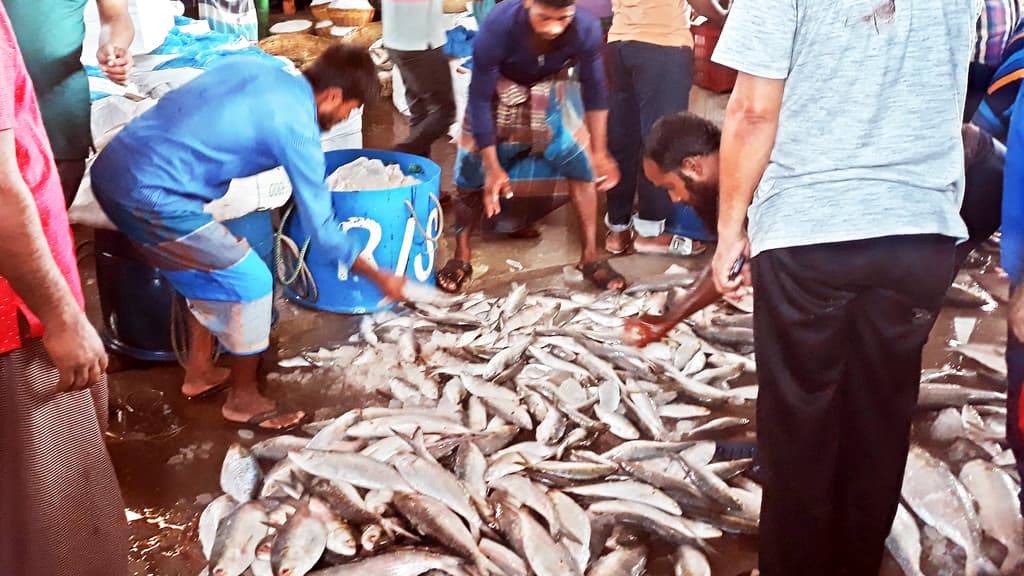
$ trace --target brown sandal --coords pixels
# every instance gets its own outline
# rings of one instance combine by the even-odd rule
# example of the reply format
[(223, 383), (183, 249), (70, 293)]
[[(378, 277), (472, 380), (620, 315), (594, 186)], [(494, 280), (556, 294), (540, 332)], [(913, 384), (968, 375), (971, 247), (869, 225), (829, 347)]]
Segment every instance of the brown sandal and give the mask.
[[(633, 245), (634, 233), (631, 229), (621, 232), (608, 231), (605, 240), (605, 250), (614, 255), (619, 255), (628, 252)], [(624, 235), (625, 239), (620, 242), (622, 243), (613, 243), (612, 239), (614, 235), (620, 235)]]
[[(457, 293), (461, 291), (466, 281), (471, 278), (473, 270), (472, 265), (468, 262), (454, 258), (448, 261), (444, 267), (435, 273), (435, 277), (438, 288), (447, 293)], [(453, 288), (446, 287), (446, 282), (452, 284)]]
[(622, 281), (623, 285), (617, 289), (621, 290), (626, 288), (625, 278), (621, 274), (614, 270), (606, 260), (601, 260), (583, 264), (577, 266), (587, 280), (596, 287), (602, 290), (608, 290), (610, 284), (618, 280)]

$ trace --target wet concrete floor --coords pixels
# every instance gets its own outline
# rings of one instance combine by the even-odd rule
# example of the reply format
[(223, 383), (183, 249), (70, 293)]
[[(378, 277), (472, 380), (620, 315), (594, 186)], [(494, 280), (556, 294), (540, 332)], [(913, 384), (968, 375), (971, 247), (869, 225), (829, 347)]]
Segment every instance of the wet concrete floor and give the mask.
[[(131, 521), (133, 574), (144, 575), (198, 575), (204, 563), (196, 538), (196, 520), (204, 505), (219, 492), (219, 469), (227, 446), (238, 440), (248, 444), (263, 438), (225, 423), (219, 413), (222, 397), (188, 402), (178, 392), (183, 372), (177, 365), (141, 363), (118, 357), (110, 381), (115, 416), (109, 443)], [(279, 317), (264, 366), (267, 394), (279, 400), (283, 406), (326, 416), (368, 404), (372, 400), (346, 393), (343, 371), (282, 377), (276, 362), (306, 349), (343, 344), (353, 333), (357, 318), (312, 311), (279, 298)], [(563, 284), (564, 273), (578, 258), (577, 228), (569, 210), (560, 209), (540, 224), (541, 238), (530, 240), (489, 239), (474, 260), (476, 277), (470, 289), (502, 291), (512, 280), (538, 286)], [(1005, 344), (1005, 312), (996, 303), (984, 309), (944, 309), (925, 352), (924, 367), (959, 366), (960, 358), (948, 349), (956, 318), (973, 318), (976, 324), (970, 342)], [(732, 576), (756, 566), (756, 540), (730, 537), (714, 545), (718, 553), (711, 558), (715, 574)], [(613, 259), (614, 265), (632, 281), (663, 272), (674, 263), (698, 269), (708, 261), (708, 255), (690, 259), (632, 255)], [(389, 108), (367, 112), (365, 147), (386, 148), (404, 133), (403, 121)], [(84, 251), (81, 263), (92, 319), (100, 325), (92, 258)], [(671, 575), (668, 550), (657, 549), (651, 556), (650, 575)], [(1005, 279), (989, 264), (978, 277), (994, 292), (1005, 291)], [(453, 147), (438, 144), (434, 156), (445, 169), (445, 182), (449, 182)], [(895, 576), (899, 572), (889, 560), (882, 574)], [(446, 237), (437, 261), (443, 263), (449, 248)]]

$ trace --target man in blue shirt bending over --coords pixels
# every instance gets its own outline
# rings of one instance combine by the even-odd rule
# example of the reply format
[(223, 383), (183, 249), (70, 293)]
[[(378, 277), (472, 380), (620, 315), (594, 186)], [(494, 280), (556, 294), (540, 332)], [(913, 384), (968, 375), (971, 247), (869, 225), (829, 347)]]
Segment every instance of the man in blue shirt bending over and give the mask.
[[(162, 98), (158, 104), (130, 124), (109, 143), (92, 167), (91, 178), (96, 198), (113, 223), (135, 243), (190, 305), (190, 350), (182, 393), (191, 398), (210, 394), (228, 385), (231, 391), (221, 413), (228, 421), (271, 429), (288, 428), (303, 419), (303, 413), (278, 414), (275, 402), (258, 393), (257, 378), (260, 356), (269, 344), (274, 283), (269, 269), (248, 245), (203, 211), (205, 204), (225, 195), (230, 181), (282, 166), (290, 178), (300, 219), (317, 245), (337, 256), (340, 265), (375, 282), (389, 298), (399, 301), (404, 280), (376, 269), (358, 255), (361, 248), (338, 227), (325, 181), (325, 161), (321, 146), (321, 133), (347, 118), (352, 110), (377, 96), (379, 86), (374, 64), (366, 50), (340, 45), (328, 49), (301, 75), (293, 75), (265, 59), (233, 58)], [(230, 371), (216, 368), (211, 361), (215, 336), (235, 358)]]

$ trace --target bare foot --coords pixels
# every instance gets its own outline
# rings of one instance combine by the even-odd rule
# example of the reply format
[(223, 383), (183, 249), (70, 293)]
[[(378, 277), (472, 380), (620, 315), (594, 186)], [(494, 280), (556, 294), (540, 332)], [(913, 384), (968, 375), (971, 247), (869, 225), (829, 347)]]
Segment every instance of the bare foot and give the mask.
[[(305, 418), (305, 413), (301, 411), (277, 413), (274, 412), (277, 407), (275, 402), (258, 394), (244, 395), (236, 394), (233, 390), (222, 408), (222, 415), (226, 420), (236, 423), (251, 423), (268, 430), (279, 430), (289, 428), (301, 422)], [(266, 415), (266, 419), (258, 419), (262, 415)]]
[(185, 377), (181, 392), (185, 397), (192, 398), (201, 395), (224, 384), (227, 380), (230, 374), (230, 369), (218, 367), (214, 367), (210, 369), (202, 371), (186, 371)]
[(239, 394), (233, 389), (229, 394), (227, 399), (222, 409), (222, 414), (225, 419), (234, 422), (247, 422), (253, 417), (273, 411), (276, 407), (276, 403), (272, 400), (256, 393), (250, 394)]
[(639, 236), (633, 240), (633, 246), (637, 253), (648, 254), (669, 254), (679, 256), (686, 256), (697, 255), (705, 251), (706, 246), (703, 242), (675, 235), (671, 233), (665, 233), (652, 237), (645, 237)]

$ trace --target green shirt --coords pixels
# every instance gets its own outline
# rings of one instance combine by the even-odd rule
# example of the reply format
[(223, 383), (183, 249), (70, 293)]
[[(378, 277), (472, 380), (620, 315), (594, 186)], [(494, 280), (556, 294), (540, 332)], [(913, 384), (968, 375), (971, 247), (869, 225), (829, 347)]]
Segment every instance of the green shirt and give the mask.
[(92, 144), (90, 128), (90, 95), (88, 79), (80, 60), (85, 36), (84, 10), (86, 0), (1, 0), (7, 10), (37, 95), (45, 127), (56, 159), (85, 159)]

